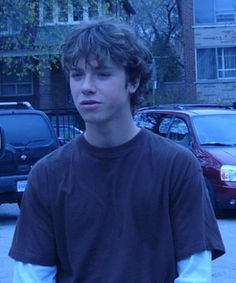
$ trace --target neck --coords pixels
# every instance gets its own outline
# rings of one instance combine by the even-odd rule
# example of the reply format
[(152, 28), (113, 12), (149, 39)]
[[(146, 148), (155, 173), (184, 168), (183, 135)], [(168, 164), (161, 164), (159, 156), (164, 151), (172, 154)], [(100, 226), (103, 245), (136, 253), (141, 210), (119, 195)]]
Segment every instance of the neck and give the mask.
[(112, 147), (120, 145), (130, 140), (137, 135), (137, 134), (140, 130), (135, 124), (133, 121), (129, 121), (131, 122), (128, 122), (124, 125), (116, 125), (113, 127), (107, 125), (103, 126), (100, 126), (92, 124), (86, 124), (86, 130), (84, 135), (86, 140), (92, 145), (99, 147)]

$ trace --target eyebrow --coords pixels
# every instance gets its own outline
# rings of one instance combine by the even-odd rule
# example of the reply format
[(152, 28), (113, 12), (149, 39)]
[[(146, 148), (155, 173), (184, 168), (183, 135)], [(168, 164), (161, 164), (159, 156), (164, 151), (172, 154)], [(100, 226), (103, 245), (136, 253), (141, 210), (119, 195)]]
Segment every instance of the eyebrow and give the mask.
[[(94, 66), (90, 64), (91, 67), (96, 70), (111, 70), (112, 68), (112, 66), (102, 65)], [(70, 71), (74, 71), (83, 70), (83, 68), (74, 66), (73, 65), (70, 69)]]
[(69, 71), (77, 71), (79, 69), (75, 67), (70, 67)]

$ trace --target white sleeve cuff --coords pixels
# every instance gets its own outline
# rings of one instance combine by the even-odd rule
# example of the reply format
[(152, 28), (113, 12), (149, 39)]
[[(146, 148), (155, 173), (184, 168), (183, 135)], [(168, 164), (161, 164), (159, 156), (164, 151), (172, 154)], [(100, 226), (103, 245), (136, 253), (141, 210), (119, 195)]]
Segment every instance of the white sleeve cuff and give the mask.
[(35, 265), (27, 263), (17, 261), (15, 262), (13, 278), (13, 283), (55, 283), (56, 281), (56, 270), (57, 272), (56, 266), (47, 266)]
[(177, 264), (177, 271), (179, 276), (175, 279), (174, 283), (211, 283), (212, 281), (212, 267), (211, 263), (212, 257), (211, 251), (202, 251), (204, 252), (197, 253), (186, 259), (182, 260), (180, 260)]

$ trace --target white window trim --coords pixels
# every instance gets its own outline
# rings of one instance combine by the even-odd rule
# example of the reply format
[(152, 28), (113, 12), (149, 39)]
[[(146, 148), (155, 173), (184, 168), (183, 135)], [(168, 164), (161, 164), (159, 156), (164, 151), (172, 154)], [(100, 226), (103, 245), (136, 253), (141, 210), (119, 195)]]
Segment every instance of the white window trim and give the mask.
[[(76, 21), (74, 21), (73, 16), (73, 6), (71, 1), (69, 0), (68, 3), (68, 21), (63, 22), (58, 20), (59, 12), (59, 8), (57, 4), (57, 3), (54, 2), (53, 15), (53, 21), (51, 22), (44, 22), (43, 16), (43, 12), (44, 6), (43, 1), (40, 1), (39, 4), (39, 26), (45, 26), (62, 25), (75, 24), (81, 22), (80, 20)], [(88, 13), (88, 9), (89, 5), (87, 0), (84, 1), (83, 12), (83, 20), (87, 20), (89, 17)], [(103, 14), (103, 0), (98, 0), (98, 14), (101, 15)]]
[[(32, 96), (34, 95), (33, 80), (33, 75), (34, 74), (30, 73), (30, 80), (28, 81), (22, 82), (18, 81), (6, 82), (1, 82), (0, 80), (0, 87), (9, 85), (13, 85), (15, 87), (16, 91), (16, 93), (14, 94), (2, 94), (2, 92), (0, 89), (0, 97), (7, 97), (12, 96), (16, 97), (25, 96)], [(30, 85), (31, 89), (31, 93), (25, 94), (18, 93), (17, 89), (19, 88), (17, 87), (24, 84), (26, 84)]]
[[(218, 49), (222, 49), (222, 58), (224, 58), (225, 57), (224, 53), (226, 48), (235, 48), (236, 51), (236, 46), (232, 46), (230, 47), (216, 47), (214, 48), (215, 52), (216, 64), (216, 78), (214, 79), (199, 79), (198, 77), (198, 73), (197, 50), (199, 49), (203, 49), (201, 48), (196, 48), (195, 51), (195, 60), (196, 64), (195, 65), (196, 77), (196, 81), (197, 83), (206, 82), (221, 81), (225, 81), (236, 80), (236, 75), (232, 77), (227, 77), (226, 75), (225, 77), (225, 72), (230, 71), (235, 71), (236, 73), (236, 67), (234, 68), (225, 68), (224, 60), (222, 59), (222, 68), (219, 68), (218, 59)], [(224, 76), (219, 76), (219, 72), (223, 72)], [(236, 54), (236, 52), (235, 51), (235, 56)], [(209, 49), (208, 48), (204, 48), (207, 49)], [(208, 47), (210, 48), (212, 47)]]

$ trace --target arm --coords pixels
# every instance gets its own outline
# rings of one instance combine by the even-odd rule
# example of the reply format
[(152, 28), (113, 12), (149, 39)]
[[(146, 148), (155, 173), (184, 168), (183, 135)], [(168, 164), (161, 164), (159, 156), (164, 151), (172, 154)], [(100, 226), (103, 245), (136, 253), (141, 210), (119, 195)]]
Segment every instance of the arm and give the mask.
[(189, 258), (178, 261), (177, 266), (177, 270), (179, 275), (174, 282), (175, 283), (211, 283), (211, 275), (212, 269), (211, 262), (212, 256), (210, 251), (204, 251), (195, 254), (190, 257)]
[(56, 266), (50, 266), (34, 265), (17, 261), (15, 263), (14, 270), (13, 279), (12, 283), (42, 283), (40, 282), (49, 283), (55, 283), (56, 281)]

